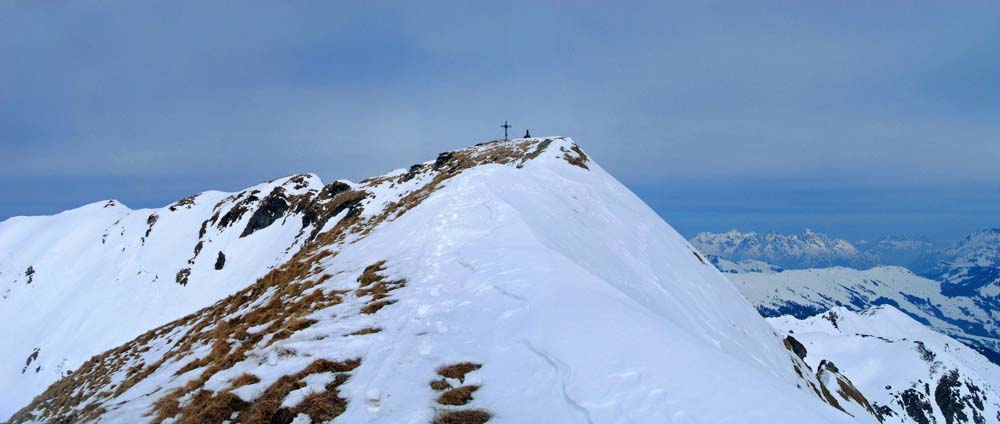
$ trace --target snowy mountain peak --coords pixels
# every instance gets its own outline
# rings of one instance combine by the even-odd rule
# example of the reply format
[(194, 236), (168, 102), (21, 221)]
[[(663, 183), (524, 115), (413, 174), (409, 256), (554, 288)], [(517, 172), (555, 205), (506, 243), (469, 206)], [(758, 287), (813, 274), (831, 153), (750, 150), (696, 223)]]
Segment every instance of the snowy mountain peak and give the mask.
[[(387, 423), (410, 422), (661, 422), (686, 417), (703, 421), (853, 422), (852, 417), (821, 402), (794, 372), (792, 356), (747, 301), (668, 224), (566, 138), (548, 138), (492, 142), (438, 155), (437, 159), (355, 184), (339, 183), (287, 189), (286, 182), (247, 192), (197, 196), (183, 226), (161, 217), (146, 243), (151, 246), (161, 234), (184, 234), (188, 242), (206, 241), (183, 285), (171, 280), (135, 281), (112, 292), (79, 299), (64, 313), (37, 310), (39, 321), (26, 324), (39, 336), (5, 354), (5, 361), (52, 361), (50, 351), (66, 355), (68, 343), (81, 343), (67, 361), (69, 372), (43, 392), (20, 374), (4, 375), (4, 386), (25, 388), (21, 395), (4, 399), (4, 410), (24, 405), (11, 422), (91, 421), (120, 422), (358, 422)], [(75, 309), (120, 316), (92, 306), (99, 299), (127, 300), (157, 310), (157, 302), (133, 301), (137, 293), (166, 292), (171, 297), (188, 293), (218, 300), (199, 310), (187, 304), (165, 308), (177, 318), (166, 323), (145, 320), (146, 331), (97, 343), (42, 332), (70, 316), (84, 327), (103, 318), (76, 314)], [(72, 286), (90, 294), (102, 279), (73, 279), (40, 272), (31, 287)], [(66, 305), (63, 290), (21, 293), (6, 302)], [(208, 282), (211, 276), (234, 271), (223, 281), (236, 289), (220, 296)], [(114, 259), (95, 267), (94, 273), (118, 274), (123, 262)], [(177, 243), (172, 257), (190, 258), (189, 244)], [(225, 249), (225, 266), (219, 271), (212, 267), (217, 249)], [(248, 254), (258, 242), (269, 256)], [(274, 219), (245, 236), (246, 228)]]
[[(436, 160), (354, 184), (339, 182), (325, 185), (306, 177), (297, 189), (292, 177), (232, 194), (208, 192), (170, 208), (129, 212), (96, 255), (105, 256), (124, 247), (127, 254), (92, 263), (81, 279), (42, 259), (93, 249), (111, 218), (84, 216), (63, 224), (64, 217), (42, 217), (29, 231), (5, 221), (0, 240), (42, 228), (87, 228), (57, 253), (46, 249), (66, 235), (42, 232), (31, 258), (3, 243), (14, 264), (43, 263), (30, 285), (20, 279), (18, 292), (3, 301), (15, 309), (35, 304), (35, 318), (16, 339), (26, 341), (4, 352), (5, 363), (28, 362), (46, 371), (4, 374), (4, 385), (31, 388), (4, 399), (4, 408), (27, 405), (12, 417), (12, 422), (50, 422), (64, 419), (115, 422), (320, 422), (335, 418), (344, 422), (456, 421), (484, 422), (494, 416), (503, 421), (656, 421), (694, 414), (707, 421), (780, 419), (803, 422), (846, 422), (851, 418), (798, 388), (789, 352), (732, 285), (692, 250), (686, 241), (568, 139), (554, 138), (489, 143), (439, 155)], [(114, 283), (113, 276), (131, 276), (135, 267), (169, 275), (166, 270), (187, 267), (186, 282), (163, 278)], [(188, 295), (217, 300), (198, 311), (193, 302), (175, 301)], [(108, 325), (125, 313), (134, 327)], [(95, 330), (115, 334), (96, 341), (89, 338)], [(47, 372), (59, 360), (65, 362), (60, 374)], [(43, 392), (37, 384), (63, 377)], [(107, 301), (131, 310), (96, 307)], [(155, 246), (157, 261), (127, 258), (147, 257)], [(146, 235), (150, 214), (161, 214)], [(62, 324), (73, 331), (48, 332)]]
[(841, 239), (835, 239), (807, 228), (797, 234), (782, 234), (772, 231), (761, 234), (732, 230), (723, 234), (705, 232), (697, 234), (690, 242), (706, 255), (716, 256), (735, 262), (746, 260), (763, 261), (786, 268), (804, 268), (834, 266), (845, 266), (862, 269), (868, 268), (878, 263), (877, 256), (862, 252), (849, 242)]

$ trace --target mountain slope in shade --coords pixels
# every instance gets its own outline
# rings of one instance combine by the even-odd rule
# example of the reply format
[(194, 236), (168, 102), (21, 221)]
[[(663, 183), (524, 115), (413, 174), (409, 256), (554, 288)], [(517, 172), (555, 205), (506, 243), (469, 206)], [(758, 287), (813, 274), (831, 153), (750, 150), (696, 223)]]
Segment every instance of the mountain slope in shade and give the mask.
[(207, 307), (96, 356), (53, 385), (13, 416), (12, 422), (94, 421), (111, 422), (371, 422), (375, 423), (478, 422), (706, 423), (727, 422), (875, 422), (874, 416), (848, 415), (821, 402), (795, 373), (791, 354), (741, 294), (665, 222), (568, 139), (550, 138), (494, 142), (440, 155), (437, 160), (368, 180), (310, 204), (317, 235), (288, 260), (246, 288)]
[(812, 366), (838, 370), (849, 375), (858, 389), (864, 393), (881, 415), (885, 423), (977, 423), (1000, 422), (1000, 368), (976, 352), (948, 337), (929, 329), (891, 306), (886, 305), (856, 313), (841, 307), (803, 320), (788, 316), (767, 319), (780, 333), (789, 335), (801, 344), (804, 361)]
[(726, 233), (700, 233), (691, 239), (691, 243), (703, 253), (736, 262), (747, 260), (757, 260), (773, 264), (785, 268), (798, 269), (837, 266), (845, 266), (860, 269), (866, 269), (878, 264), (878, 255), (861, 251), (848, 241), (840, 239), (834, 239), (824, 234), (805, 229), (802, 233), (788, 235), (771, 232), (760, 234), (753, 232), (743, 232), (732, 230)]
[(720, 269), (732, 271), (726, 274), (733, 283), (757, 308), (760, 313), (767, 317), (790, 315), (802, 319), (841, 305), (855, 312), (879, 305), (892, 305), (922, 323), (969, 345), (995, 361), (1000, 360), (1000, 325), (995, 310), (986, 308), (974, 299), (966, 297), (950, 297), (941, 294), (941, 283), (916, 275), (901, 267), (877, 267), (862, 271), (846, 268), (833, 268), (777, 271), (757, 264), (735, 264), (717, 259)]

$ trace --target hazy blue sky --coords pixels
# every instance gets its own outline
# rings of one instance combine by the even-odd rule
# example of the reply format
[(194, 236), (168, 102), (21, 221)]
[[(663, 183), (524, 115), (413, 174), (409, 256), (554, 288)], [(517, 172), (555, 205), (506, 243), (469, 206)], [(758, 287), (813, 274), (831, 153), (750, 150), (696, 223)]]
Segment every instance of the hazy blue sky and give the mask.
[(162, 206), (185, 195), (208, 189), (234, 190), (278, 176), (310, 170), (326, 179), (358, 179), (435, 157), (438, 152), (497, 137), (504, 118), (539, 135), (568, 135), (684, 233), (732, 228), (792, 231), (806, 226), (842, 237), (867, 238), (893, 233), (924, 234), (936, 239), (954, 239), (976, 228), (1000, 225), (1000, 2), (685, 2), (308, 2), (3, 2), (0, 17), (0, 219), (13, 215), (49, 213), (110, 197), (134, 207)]

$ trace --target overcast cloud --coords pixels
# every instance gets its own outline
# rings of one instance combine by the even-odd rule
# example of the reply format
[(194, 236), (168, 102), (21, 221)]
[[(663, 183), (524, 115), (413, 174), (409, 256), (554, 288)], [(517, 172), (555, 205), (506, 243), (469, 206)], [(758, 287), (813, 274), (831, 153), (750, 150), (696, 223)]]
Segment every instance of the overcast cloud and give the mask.
[(53, 212), (106, 198), (118, 198), (133, 207), (161, 206), (188, 194), (209, 189), (236, 190), (272, 177), (308, 171), (329, 180), (358, 179), (433, 158), (438, 152), (498, 137), (503, 119), (539, 135), (568, 135), (684, 233), (731, 228), (793, 230), (806, 226), (854, 239), (903, 232), (945, 239), (1000, 222), (1000, 9), (992, 3), (837, 2), (569, 2), (162, 2), (106, 1), (102, 2), (6, 2), (0, 10), (0, 217)]

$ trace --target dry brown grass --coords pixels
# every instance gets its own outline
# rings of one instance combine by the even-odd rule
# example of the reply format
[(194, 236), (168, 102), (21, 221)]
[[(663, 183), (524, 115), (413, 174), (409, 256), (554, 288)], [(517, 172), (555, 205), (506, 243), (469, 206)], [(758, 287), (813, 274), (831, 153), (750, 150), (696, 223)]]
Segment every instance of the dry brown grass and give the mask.
[(385, 260), (381, 260), (366, 267), (358, 278), (359, 286), (363, 288), (368, 286), (383, 279), (378, 273), (385, 270)]
[(395, 300), (386, 300), (391, 292), (405, 286), (408, 282), (404, 279), (388, 281), (380, 272), (385, 270), (385, 260), (381, 260), (371, 265), (367, 266), (357, 280), (359, 284), (359, 288), (355, 290), (355, 295), (359, 297), (370, 296), (368, 303), (361, 308), (360, 312), (364, 314), (374, 314), (384, 307), (395, 303)]
[(298, 405), (291, 409), (280, 408), (281, 401), (292, 391), (306, 386), (302, 379), (311, 374), (328, 372), (345, 373), (351, 371), (360, 365), (360, 359), (356, 359), (340, 362), (318, 359), (297, 374), (283, 376), (274, 383), (258, 398), (250, 405), (245, 414), (240, 416), (240, 421), (248, 424), (282, 422), (287, 417), (289, 423), (291, 418), (300, 413), (306, 413), (315, 422), (329, 421), (344, 412), (347, 406), (347, 401), (339, 396), (338, 389), (349, 377), (345, 374), (338, 374), (334, 381), (326, 385), (325, 391), (310, 394)]
[(380, 301), (372, 302), (367, 304), (361, 308), (360, 312), (364, 314), (373, 314), (377, 312), (384, 307), (389, 305), (395, 303), (394, 301), (382, 300), (384, 301)]
[(439, 379), (431, 382), (430, 385), (431, 389), (435, 391), (440, 391), (450, 389), (453, 387), (444, 379)]
[(833, 395), (829, 391), (827, 387), (821, 382), (820, 385), (820, 389), (822, 394), (822, 398), (829, 404), (835, 408), (844, 412), (846, 412)]
[(837, 379), (838, 386), (837, 393), (844, 399), (848, 401), (853, 401), (864, 407), (868, 412), (882, 421), (882, 417), (875, 410), (864, 395), (844, 376), (840, 375)]
[(231, 418), (234, 412), (243, 411), (249, 404), (235, 395), (227, 391), (219, 393), (215, 393), (205, 390), (199, 390), (193, 397), (190, 402), (189, 407), (184, 408), (181, 412), (186, 412), (177, 423), (180, 424), (193, 424), (220, 423)]
[(468, 373), (479, 369), (483, 365), (469, 362), (462, 362), (441, 367), (437, 370), (437, 374), (443, 377), (457, 379), (461, 382), (464, 382), (465, 376)]
[(458, 411), (444, 411), (440, 412), (433, 422), (433, 424), (482, 424), (488, 422), (492, 416), (488, 412), (481, 410), (462, 410)]
[(347, 401), (339, 396), (336, 391), (326, 391), (308, 394), (300, 404), (295, 408), (295, 412), (307, 414), (313, 422), (325, 422), (331, 420), (344, 412), (347, 407)]
[(355, 336), (373, 334), (380, 332), (381, 332), (381, 328), (379, 328), (368, 327), (360, 330), (358, 330), (349, 334), (351, 336)]
[(589, 170), (587, 163), (589, 160), (588, 156), (577, 146), (575, 144), (571, 146), (569, 151), (563, 149), (564, 153), (565, 151), (564, 158), (565, 160), (572, 165), (577, 166), (586, 170)]
[(292, 332), (299, 331), (309, 327), (318, 322), (317, 320), (313, 319), (306, 319), (294, 318), (286, 325), (286, 329)]
[(479, 385), (471, 385), (469, 386), (463, 386), (448, 390), (439, 396), (437, 403), (444, 405), (451, 405), (455, 406), (464, 405), (473, 400), (472, 393), (479, 389)]
[[(204, 368), (199, 374), (182, 387), (165, 392), (155, 404), (153, 423), (158, 423), (169, 417), (190, 415), (193, 411), (180, 409), (177, 400), (188, 393), (196, 393), (210, 377), (245, 359), (248, 352), (260, 343), (264, 336), (271, 334), (280, 338), (310, 325), (314, 322), (300, 317), (341, 302), (342, 291), (309, 290), (329, 277), (323, 276), (312, 278), (318, 270), (313, 266), (320, 260), (331, 255), (331, 250), (306, 250), (295, 255), (291, 261), (270, 272), (253, 285), (207, 308), (147, 333), (133, 341), (93, 358), (72, 374), (52, 386), (11, 419), (13, 423), (27, 421), (31, 410), (44, 410), (53, 420), (73, 415), (72, 407), (88, 399), (104, 401), (120, 395), (166, 364), (186, 357), (198, 346), (211, 345), (210, 354), (183, 367), (182, 373)], [(156, 338), (163, 338), (180, 328), (187, 328), (173, 344), (173, 348), (155, 363), (135, 365), (128, 363), (148, 349), (147, 343)], [(271, 299), (238, 318), (228, 320), (224, 319), (255, 301), (271, 288), (275, 289)], [(98, 390), (110, 386), (110, 377), (120, 369), (128, 370), (126, 379), (111, 392)], [(262, 324), (269, 324), (264, 330), (250, 335), (246, 329)], [(205, 401), (218, 402), (210, 398)]]
[(245, 373), (240, 375), (232, 380), (230, 385), (230, 389), (233, 389), (248, 385), (253, 384), (260, 382), (260, 380), (256, 375)]

